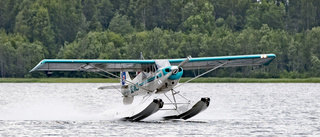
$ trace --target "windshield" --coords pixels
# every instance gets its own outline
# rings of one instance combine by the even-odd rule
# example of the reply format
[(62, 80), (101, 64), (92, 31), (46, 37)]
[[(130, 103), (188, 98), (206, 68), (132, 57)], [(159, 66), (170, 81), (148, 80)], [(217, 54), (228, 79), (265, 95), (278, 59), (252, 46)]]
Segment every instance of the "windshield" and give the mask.
[(169, 61), (170, 60), (155, 60), (155, 62), (157, 66), (158, 70), (159, 69), (166, 67), (171, 66), (171, 65)]

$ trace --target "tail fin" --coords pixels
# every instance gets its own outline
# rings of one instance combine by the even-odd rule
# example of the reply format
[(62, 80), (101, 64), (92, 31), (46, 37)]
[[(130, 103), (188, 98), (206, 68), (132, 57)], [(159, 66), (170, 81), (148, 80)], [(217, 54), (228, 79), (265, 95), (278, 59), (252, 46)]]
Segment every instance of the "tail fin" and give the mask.
[(125, 72), (121, 72), (120, 77), (121, 77), (120, 81), (121, 87), (121, 92), (124, 96), (123, 99), (123, 104), (127, 105), (132, 103), (134, 98), (133, 96), (124, 95), (124, 92), (125, 94), (128, 91), (129, 87), (127, 83), (128, 81), (132, 82), (132, 81), (128, 72), (124, 71)]
[(121, 72), (121, 77), (120, 82), (121, 80), (121, 85), (126, 85), (126, 81), (132, 81), (128, 72), (124, 71), (125, 72)]

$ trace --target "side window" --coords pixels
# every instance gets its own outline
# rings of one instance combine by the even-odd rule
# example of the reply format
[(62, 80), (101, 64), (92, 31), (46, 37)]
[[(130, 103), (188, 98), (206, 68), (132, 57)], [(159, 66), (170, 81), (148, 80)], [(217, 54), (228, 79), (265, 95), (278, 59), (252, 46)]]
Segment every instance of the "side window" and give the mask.
[(156, 72), (157, 70), (157, 66), (154, 64), (144, 69), (144, 72), (148, 72), (146, 73), (152, 72)]

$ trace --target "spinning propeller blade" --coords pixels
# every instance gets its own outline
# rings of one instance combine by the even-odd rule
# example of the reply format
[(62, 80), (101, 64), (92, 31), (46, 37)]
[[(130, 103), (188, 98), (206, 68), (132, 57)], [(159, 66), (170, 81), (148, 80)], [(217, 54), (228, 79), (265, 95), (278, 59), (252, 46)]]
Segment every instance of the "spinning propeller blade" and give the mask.
[(179, 68), (183, 66), (187, 63), (189, 62), (189, 61), (192, 57), (189, 55), (185, 60), (178, 65), (178, 69)]

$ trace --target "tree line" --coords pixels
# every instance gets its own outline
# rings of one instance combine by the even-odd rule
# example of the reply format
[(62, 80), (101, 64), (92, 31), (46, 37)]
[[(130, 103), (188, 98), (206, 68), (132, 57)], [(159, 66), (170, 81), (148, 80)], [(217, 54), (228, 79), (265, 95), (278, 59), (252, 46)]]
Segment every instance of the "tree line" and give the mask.
[[(28, 73), (43, 58), (76, 59), (139, 59), (141, 51), (146, 59), (183, 58), (189, 55), (193, 57), (218, 56), (271, 53), (277, 54), (277, 58), (268, 66), (257, 69), (252, 67), (230, 68), (224, 68), (206, 76), (228, 77), (291, 78), (320, 77), (320, 58), (320, 1), (316, 0), (299, 1), (291, 0), (203, 0), (199, 1), (195, 0), (120, 0), (52, 0), (48, 1), (38, 0), (0, 0), (0, 77), (39, 77), (46, 76), (41, 73)], [(80, 73), (58, 73), (59, 76), (75, 76), (86, 77), (95, 75)], [(192, 76), (197, 75), (198, 71), (189, 71), (184, 76)]]

